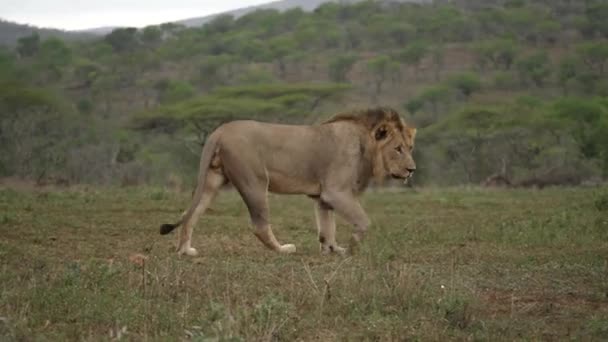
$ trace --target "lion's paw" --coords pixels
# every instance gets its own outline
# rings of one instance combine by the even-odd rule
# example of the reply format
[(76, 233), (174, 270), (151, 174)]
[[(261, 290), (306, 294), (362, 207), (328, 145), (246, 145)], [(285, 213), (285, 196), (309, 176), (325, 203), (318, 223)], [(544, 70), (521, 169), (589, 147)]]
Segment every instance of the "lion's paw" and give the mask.
[(341, 247), (337, 245), (331, 245), (323, 246), (322, 244), (321, 249), (321, 253), (324, 254), (335, 254), (342, 255), (346, 254), (347, 250), (346, 248)]
[(183, 254), (190, 256), (196, 256), (198, 255), (198, 251), (195, 248), (191, 247), (186, 247), (188, 248), (183, 248), (179, 250), (178, 254), (182, 255)]
[(294, 253), (296, 252), (296, 246), (292, 244), (287, 244), (280, 246), (279, 251), (279, 252), (287, 254)]
[(347, 250), (346, 248), (340, 247), (336, 245), (335, 246), (331, 246), (333, 247), (333, 251), (332, 252), (337, 254), (342, 255), (346, 254)]

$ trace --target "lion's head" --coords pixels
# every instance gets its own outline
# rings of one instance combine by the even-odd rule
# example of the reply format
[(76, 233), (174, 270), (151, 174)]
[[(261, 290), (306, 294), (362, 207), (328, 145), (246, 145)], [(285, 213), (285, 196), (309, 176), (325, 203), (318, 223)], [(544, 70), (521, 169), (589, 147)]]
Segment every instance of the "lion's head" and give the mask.
[(399, 179), (406, 180), (411, 177), (416, 169), (416, 165), (412, 155), (416, 134), (416, 128), (409, 127), (394, 109), (382, 107), (355, 113), (341, 114), (329, 120), (328, 122), (333, 122), (345, 120), (353, 121), (362, 125), (369, 131), (369, 137), (373, 144), (372, 152), (373, 172), (375, 177), (380, 180), (388, 176)]

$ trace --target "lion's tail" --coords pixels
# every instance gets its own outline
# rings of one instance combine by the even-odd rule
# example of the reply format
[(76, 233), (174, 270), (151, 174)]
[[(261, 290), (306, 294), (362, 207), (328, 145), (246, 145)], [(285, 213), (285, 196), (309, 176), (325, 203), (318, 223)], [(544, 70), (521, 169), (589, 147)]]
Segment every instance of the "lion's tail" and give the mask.
[(184, 223), (189, 221), (202, 198), (207, 173), (213, 157), (215, 153), (219, 135), (216, 131), (209, 136), (203, 148), (200, 163), (200, 173), (196, 189), (194, 193), (191, 205), (187, 211), (182, 216), (178, 222), (171, 224), (162, 224), (160, 228), (160, 234), (165, 235), (171, 233), (176, 228)]

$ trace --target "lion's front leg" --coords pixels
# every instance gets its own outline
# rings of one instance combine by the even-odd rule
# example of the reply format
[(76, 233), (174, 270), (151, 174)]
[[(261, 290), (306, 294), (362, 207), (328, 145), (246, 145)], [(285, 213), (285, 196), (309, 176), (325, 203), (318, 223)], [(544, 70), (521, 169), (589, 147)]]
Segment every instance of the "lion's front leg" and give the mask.
[(362, 239), (371, 223), (367, 215), (356, 198), (351, 194), (347, 192), (337, 192), (326, 191), (321, 197), (322, 201), (331, 207), (348, 222), (354, 226), (351, 242), (351, 250), (354, 250)]
[(332, 207), (319, 199), (315, 204), (315, 214), (319, 237), (320, 249), (323, 254), (332, 253), (345, 254), (346, 249), (337, 245), (335, 236), (336, 232), (335, 219)]

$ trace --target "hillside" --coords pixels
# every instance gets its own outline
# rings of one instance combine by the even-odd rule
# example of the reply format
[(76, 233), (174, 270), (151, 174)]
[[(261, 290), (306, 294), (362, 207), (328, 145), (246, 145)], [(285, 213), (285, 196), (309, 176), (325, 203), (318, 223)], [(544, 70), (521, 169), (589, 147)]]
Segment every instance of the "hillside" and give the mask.
[[(0, 175), (42, 179), (62, 178), (69, 182), (137, 184), (188, 181), (196, 166), (201, 144), (210, 130), (229, 119), (246, 118), (295, 123), (313, 123), (340, 111), (378, 105), (392, 105), (421, 129), (415, 156), (421, 168), (416, 177), (417, 184), (478, 184), (495, 173), (502, 173), (516, 184), (595, 182), (608, 174), (608, 152), (605, 132), (608, 127), (608, 51), (607, 4), (601, 1), (574, 2), (566, 1), (471, 0), (429, 4), (390, 2), (325, 3), (314, 11), (261, 9), (238, 17), (220, 15), (199, 28), (165, 23), (142, 30), (117, 29), (100, 40), (76, 43), (54, 39), (24, 40), (13, 51), (0, 51), (2, 111), (15, 114), (3, 118)], [(290, 5), (294, 2), (279, 2), (274, 5)]]
[[(176, 22), (177, 24), (181, 24), (190, 27), (195, 27), (200, 26), (222, 15), (229, 15), (237, 18), (252, 12), (259, 10), (275, 10), (283, 12), (292, 9), (299, 8), (305, 11), (313, 11), (321, 5), (325, 3), (336, 3), (345, 5), (359, 3), (363, 0), (280, 0), (261, 5), (248, 7), (226, 12), (203, 17), (199, 17), (182, 20)], [(422, 3), (429, 0), (394, 0), (391, 2), (405, 2)]]
[(18, 39), (30, 35), (36, 31), (42, 39), (53, 37), (64, 39), (69, 41), (73, 41), (89, 39), (95, 36), (86, 32), (74, 32), (51, 29), (41, 28), (23, 24), (20, 24), (0, 19), (0, 45), (7, 45), (11, 46), (15, 45)]
[(337, 2), (341, 0), (283, 0), (279, 1), (274, 1), (267, 4), (238, 9), (233, 11), (202, 17), (191, 18), (178, 21), (176, 23), (191, 27), (201, 26), (202, 25), (221, 15), (230, 15), (235, 17), (239, 17), (257, 10), (262, 10), (269, 9), (283, 11), (295, 8), (300, 8), (305, 11), (312, 11), (320, 5), (326, 2)]

